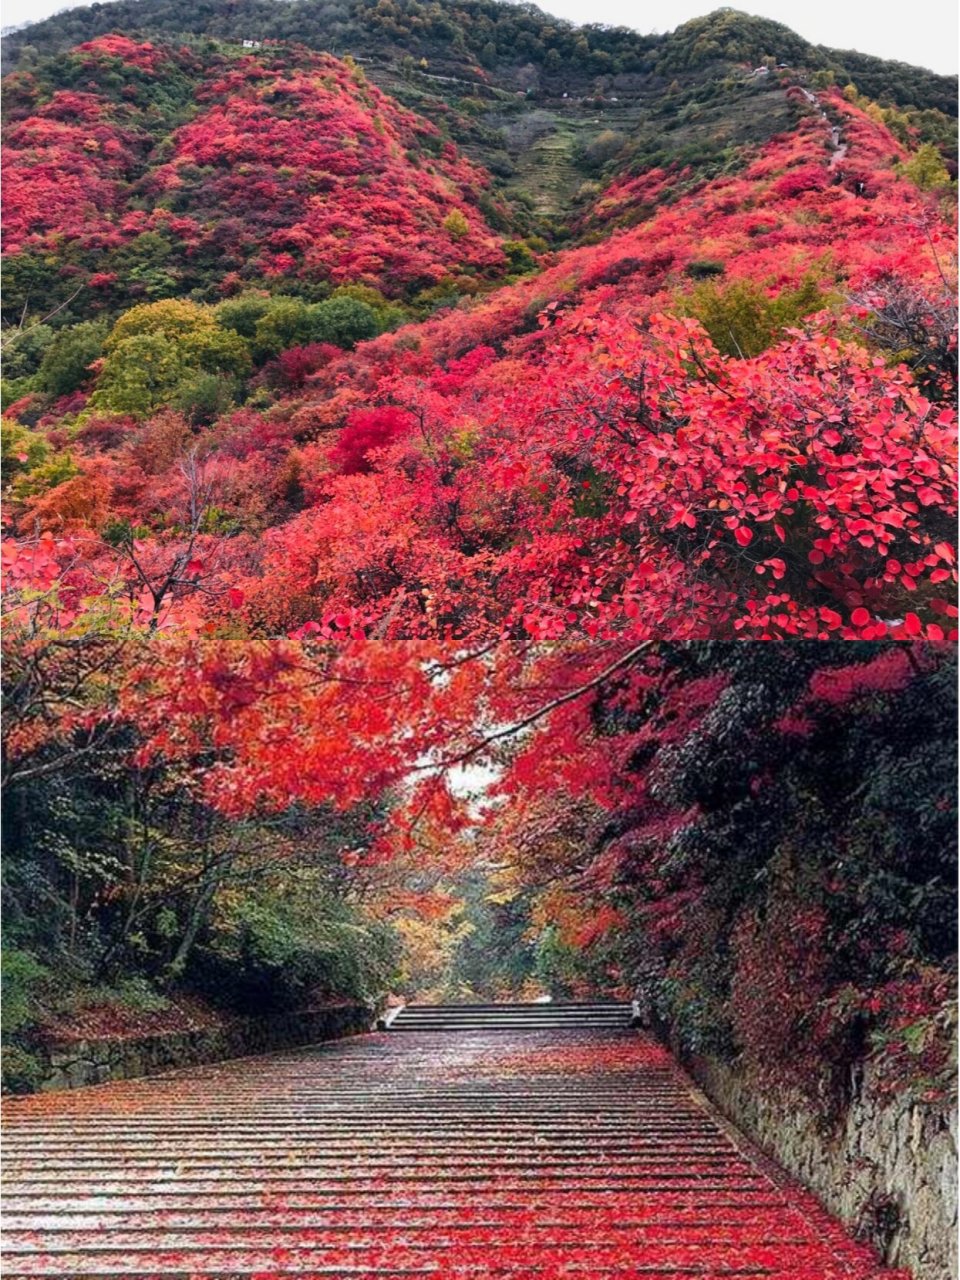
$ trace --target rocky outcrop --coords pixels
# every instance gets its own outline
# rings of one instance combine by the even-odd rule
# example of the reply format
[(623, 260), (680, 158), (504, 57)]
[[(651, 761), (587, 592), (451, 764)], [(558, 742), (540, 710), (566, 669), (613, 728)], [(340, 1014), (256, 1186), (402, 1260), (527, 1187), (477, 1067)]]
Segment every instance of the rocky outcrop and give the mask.
[(244, 1056), (337, 1038), (370, 1030), (376, 1010), (361, 1004), (337, 1004), (259, 1017), (229, 1018), (217, 1026), (132, 1037), (50, 1041), (37, 1054), (44, 1068), (39, 1090), (69, 1089), (111, 1080), (149, 1075), (174, 1068)]
[(868, 1067), (854, 1079), (850, 1104), (841, 1123), (828, 1131), (820, 1117), (800, 1099), (770, 1089), (728, 1064), (696, 1057), (685, 1065), (712, 1102), (768, 1154), (816, 1193), (825, 1206), (878, 1248), (887, 1262), (910, 1270), (917, 1280), (957, 1280), (957, 1107), (946, 1102), (926, 1102), (882, 1092)]

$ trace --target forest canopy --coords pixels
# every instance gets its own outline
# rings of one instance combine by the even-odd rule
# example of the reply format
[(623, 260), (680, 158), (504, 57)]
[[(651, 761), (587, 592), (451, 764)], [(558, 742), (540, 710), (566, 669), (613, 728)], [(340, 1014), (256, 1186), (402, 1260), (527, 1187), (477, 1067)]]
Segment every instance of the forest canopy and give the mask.
[[(388, 989), (466, 999), (605, 991), (633, 996), (688, 1049), (731, 1056), (815, 1096), (831, 1096), (852, 1064), (869, 1054), (893, 1087), (940, 1090), (950, 1069), (951, 957), (955, 949), (954, 753), (956, 657), (953, 647), (895, 644), (759, 646), (596, 643), (465, 652), (425, 645), (231, 645), (89, 635), (82, 641), (7, 650), (5, 819), (11, 847), (3, 876), (14, 1019), (11, 1079), (29, 1083), (31, 1027), (90, 1001), (161, 1002), (186, 991), (236, 1009), (276, 1008), (331, 994), (378, 1000)], [(484, 782), (463, 786), (467, 762)]]

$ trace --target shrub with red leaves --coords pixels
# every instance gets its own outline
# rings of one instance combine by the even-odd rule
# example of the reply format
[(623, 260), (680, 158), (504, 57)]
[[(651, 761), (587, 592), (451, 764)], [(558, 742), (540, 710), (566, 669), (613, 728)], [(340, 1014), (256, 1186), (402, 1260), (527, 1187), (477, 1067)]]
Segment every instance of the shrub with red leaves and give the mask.
[(370, 452), (385, 447), (412, 429), (414, 421), (409, 413), (399, 408), (389, 406), (381, 408), (356, 410), (349, 414), (335, 446), (330, 451), (330, 462), (341, 474), (350, 475), (367, 472), (371, 470)]

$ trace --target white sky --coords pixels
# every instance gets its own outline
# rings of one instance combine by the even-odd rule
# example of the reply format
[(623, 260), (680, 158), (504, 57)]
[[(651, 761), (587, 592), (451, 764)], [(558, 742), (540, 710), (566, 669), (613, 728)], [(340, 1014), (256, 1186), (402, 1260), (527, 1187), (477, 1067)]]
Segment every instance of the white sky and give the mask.
[[(896, 59), (951, 75), (958, 71), (958, 10), (954, 0), (802, 0), (744, 0), (735, 7), (782, 22), (812, 42)], [(643, 9), (629, 0), (540, 0), (540, 7), (550, 13), (577, 22), (594, 22), (635, 27), (642, 32), (667, 32), (688, 19), (702, 15), (719, 6), (719, 0), (664, 0)], [(60, 0), (4, 0), (1, 19), (3, 26), (14, 26), (39, 19), (72, 6)]]

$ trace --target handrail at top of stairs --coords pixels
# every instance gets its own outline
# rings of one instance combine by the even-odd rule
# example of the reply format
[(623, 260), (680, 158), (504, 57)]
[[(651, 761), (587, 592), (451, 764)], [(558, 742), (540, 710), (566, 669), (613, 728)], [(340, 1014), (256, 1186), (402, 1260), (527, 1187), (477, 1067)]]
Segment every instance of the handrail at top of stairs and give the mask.
[(388, 1030), (394, 1020), (405, 1007), (405, 1004), (400, 1004), (387, 1009), (377, 1018), (376, 1029), (381, 1031)]

